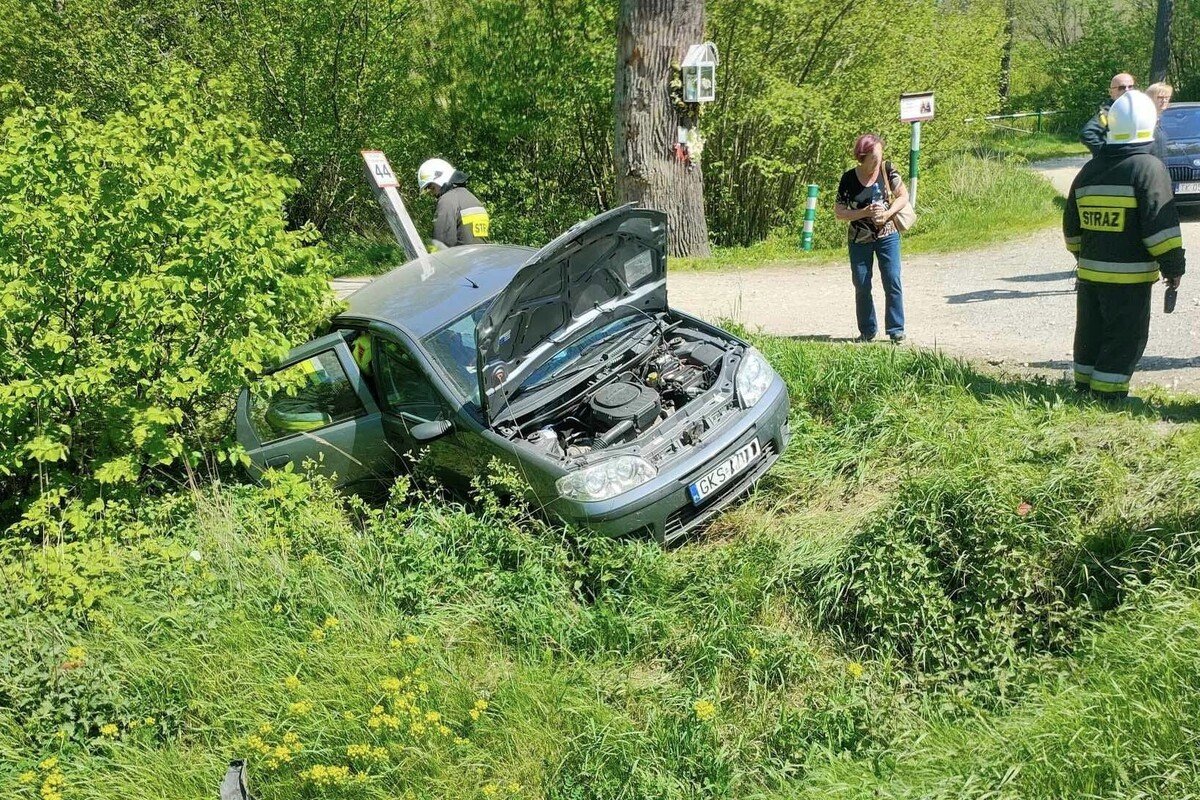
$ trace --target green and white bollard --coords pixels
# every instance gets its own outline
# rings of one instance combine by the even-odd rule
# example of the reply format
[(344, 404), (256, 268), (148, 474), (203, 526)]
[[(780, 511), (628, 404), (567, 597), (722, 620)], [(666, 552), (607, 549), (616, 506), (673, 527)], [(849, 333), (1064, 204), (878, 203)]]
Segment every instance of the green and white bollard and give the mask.
[(813, 235), (816, 207), (818, 192), (818, 185), (810, 183), (807, 187), (807, 196), (803, 227), (802, 242), (802, 250), (810, 252), (813, 248)]
[(918, 165), (919, 159), (920, 139), (921, 121), (914, 121), (912, 127), (910, 157), (910, 170), (909, 203), (915, 211), (917, 204), (917, 194), (919, 171)]

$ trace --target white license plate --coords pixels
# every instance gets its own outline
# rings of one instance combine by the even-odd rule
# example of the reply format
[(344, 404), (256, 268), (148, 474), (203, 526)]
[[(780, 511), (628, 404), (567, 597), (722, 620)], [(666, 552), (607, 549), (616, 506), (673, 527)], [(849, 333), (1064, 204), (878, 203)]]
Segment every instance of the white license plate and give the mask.
[(1175, 190), (1175, 194), (1200, 194), (1200, 182), (1180, 182)]
[(724, 460), (715, 468), (687, 487), (694, 505), (698, 505), (732, 479), (749, 467), (760, 456), (761, 448), (756, 438), (742, 447)]

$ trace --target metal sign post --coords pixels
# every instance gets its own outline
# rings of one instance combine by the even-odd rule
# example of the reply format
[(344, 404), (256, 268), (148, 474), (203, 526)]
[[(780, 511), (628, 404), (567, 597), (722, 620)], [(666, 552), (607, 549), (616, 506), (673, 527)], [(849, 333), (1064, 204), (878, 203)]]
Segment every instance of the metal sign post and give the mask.
[(900, 120), (912, 124), (910, 151), (910, 165), (909, 202), (912, 208), (916, 210), (919, 173), (919, 159), (921, 122), (934, 119), (935, 109), (934, 92), (900, 94)]
[(410, 260), (416, 259), (429, 254), (413, 223), (399, 194), (397, 179), (382, 151), (366, 150), (361, 152), (368, 182), (397, 241)]

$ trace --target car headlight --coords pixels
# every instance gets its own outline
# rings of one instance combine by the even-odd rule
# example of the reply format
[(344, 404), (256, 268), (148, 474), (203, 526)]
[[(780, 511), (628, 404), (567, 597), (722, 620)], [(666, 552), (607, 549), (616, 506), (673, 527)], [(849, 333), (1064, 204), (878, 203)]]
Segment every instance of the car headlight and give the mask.
[(570, 499), (584, 501), (596, 501), (609, 499), (643, 484), (656, 476), (657, 470), (643, 458), (629, 454), (612, 458), (561, 477), (555, 484), (560, 495)]
[(754, 406), (763, 396), (774, 380), (775, 372), (760, 352), (753, 348), (747, 348), (739, 365), (736, 377), (736, 387), (738, 396), (742, 404), (748, 408)]

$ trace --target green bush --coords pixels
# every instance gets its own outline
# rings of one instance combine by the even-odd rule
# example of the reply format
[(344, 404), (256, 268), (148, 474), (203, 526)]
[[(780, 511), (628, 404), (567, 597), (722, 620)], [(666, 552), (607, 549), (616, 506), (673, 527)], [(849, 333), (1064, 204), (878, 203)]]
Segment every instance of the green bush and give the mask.
[(164, 475), (164, 467), (203, 468), (206, 448), (226, 434), (230, 393), (310, 331), (330, 309), (327, 260), (312, 229), (288, 230), (281, 209), (297, 182), (280, 174), (288, 160), (275, 144), (259, 139), (251, 122), (231, 110), (228, 94), (198, 82), (195, 74), (179, 72), (163, 83), (136, 89), (130, 110), (96, 120), (87, 118), (66, 95), (50, 106), (32, 106), (15, 88), (8, 89), (9, 111), (0, 130), (0, 492), (0, 529), (23, 517), (27, 530), (77, 529), (107, 504)]

